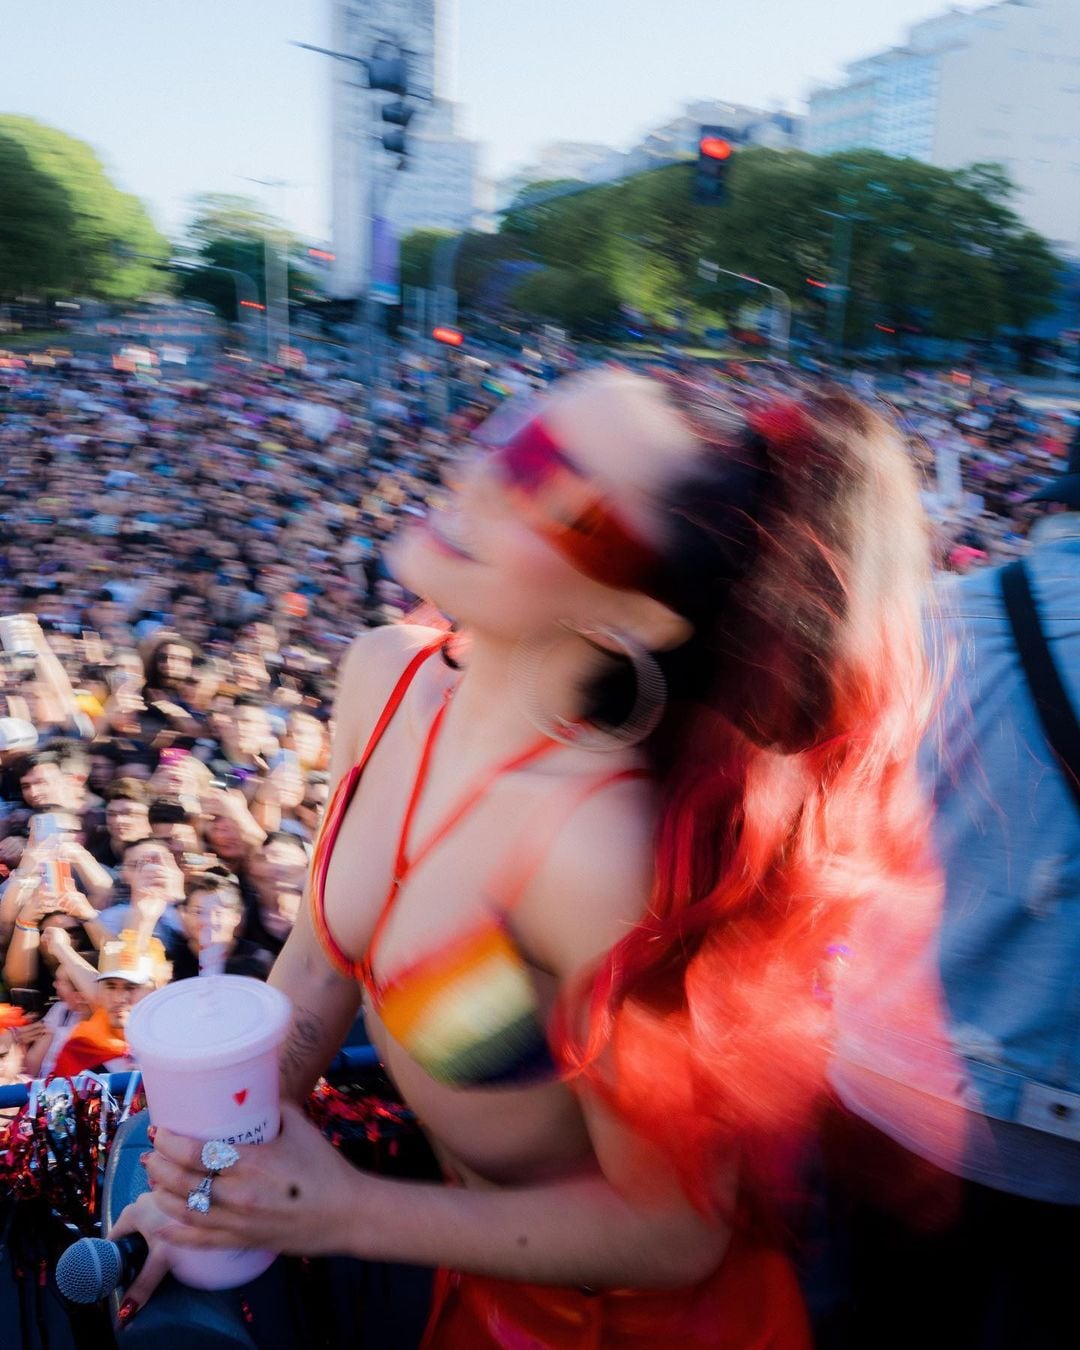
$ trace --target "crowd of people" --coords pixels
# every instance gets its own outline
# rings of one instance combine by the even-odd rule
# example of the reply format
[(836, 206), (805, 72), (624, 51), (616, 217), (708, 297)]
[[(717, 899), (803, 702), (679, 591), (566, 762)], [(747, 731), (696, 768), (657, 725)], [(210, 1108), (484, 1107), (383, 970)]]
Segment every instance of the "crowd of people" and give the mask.
[[(399, 618), (408, 600), (382, 564), (382, 545), (403, 513), (421, 511), (437, 493), (463, 439), (506, 388), (460, 366), (457, 407), (447, 418), (431, 416), (424, 364), (406, 352), (371, 400), (347, 378), (291, 379), (245, 364), (220, 364), (207, 380), (159, 382), (88, 361), (13, 375), (0, 392), (0, 451), (5, 461), (0, 578), (3, 650), (0, 654), (0, 967), (6, 1000), (0, 1080), (126, 1065), (123, 1024), (133, 1000), (161, 983), (215, 969), (264, 977), (292, 928), (325, 802), (335, 669), (354, 633)], [(995, 382), (912, 374), (893, 406), (922, 474), (942, 569), (959, 572), (1021, 552), (1030, 515), (1024, 499), (1064, 455), (1072, 429), (1066, 412), (1037, 415)], [(763, 365), (733, 377), (767, 389), (787, 382), (787, 372)]]
[(1026, 405), (1013, 388), (999, 381), (958, 371), (938, 374), (911, 373), (898, 397), (900, 419), (924, 473), (924, 504), (936, 528), (936, 561), (943, 570), (960, 573), (1022, 555), (1026, 547), (1027, 534), (1038, 513), (1028, 499), (1037, 488), (1061, 469), (1080, 421), (1076, 413), (1061, 405), (1040, 411)]
[[(927, 568), (961, 574), (1026, 554), (1047, 591), (1047, 540), (1069, 539), (1074, 517), (1043, 521), (1031, 495), (1045, 483), (1051, 511), (1078, 509), (1079, 418), (1063, 407), (1037, 411), (1004, 384), (966, 372), (912, 373), (880, 390), (857, 373), (854, 394), (770, 363), (658, 370), (650, 381), (608, 370), (472, 433), (497, 405), (553, 374), (456, 357), (449, 406), (419, 353), (395, 348), (373, 393), (328, 371), (304, 378), (223, 356), (205, 380), (166, 380), (88, 360), (19, 371), (0, 384), (0, 926), (0, 1086), (133, 1067), (125, 1027), (136, 1001), (167, 983), (221, 972), (266, 978), (295, 930), (273, 977), (313, 1025), (347, 1023), (365, 985), (372, 1037), (392, 1077), (409, 1082), (415, 1060), (438, 1088), (412, 1108), (464, 1171), (501, 1176), (514, 1119), (462, 1089), (538, 1082), (535, 1146), (499, 1194), (511, 1206), (520, 1177), (555, 1175), (582, 1143), (556, 1099), (566, 1065), (612, 1109), (629, 1193), (640, 1185), (638, 1142), (673, 1182), (660, 1229), (650, 1203), (625, 1211), (642, 1240), (623, 1246), (605, 1199), (581, 1190), (582, 1241), (566, 1242), (563, 1191), (538, 1182), (534, 1195), (554, 1205), (527, 1252), (485, 1235), (465, 1272), (438, 1284), (432, 1318), (448, 1345), (469, 1343), (485, 1307), (525, 1329), (581, 1318), (612, 1345), (648, 1306), (657, 1343), (673, 1343), (692, 1303), (709, 1324), (770, 1321), (776, 1345), (805, 1346), (804, 1308), (771, 1216), (777, 1132), (807, 1121), (826, 1078), (814, 1028), (831, 1017), (854, 1045), (851, 990), (828, 1011), (836, 972), (821, 965), (822, 931), (845, 954), (856, 871), (888, 910), (915, 912), (937, 884), (919, 860), (931, 827), (914, 766), (932, 702), (920, 635)], [(391, 697), (375, 726), (401, 753), (380, 758), (373, 782), (392, 801), (409, 799), (376, 941), (412, 867), (447, 840), (496, 779), (457, 802), (430, 764), (445, 721), (455, 765), (472, 750), (464, 725), (487, 730), (497, 778), (552, 752), (564, 770), (550, 781), (592, 791), (650, 772), (669, 782), (655, 858), (637, 848), (650, 815), (636, 796), (619, 797), (600, 833), (627, 841), (629, 878), (584, 843), (532, 934), (550, 978), (608, 950), (591, 1002), (618, 1031), (619, 1080), (605, 1081), (596, 1042), (578, 1042), (571, 1021), (543, 1023), (534, 979), (508, 922), (462, 930), (509, 999), (495, 1026), (487, 987), (470, 1003), (470, 964), (451, 943), (448, 985), (423, 1036), (400, 982), (385, 985), (333, 936), (388, 865), (375, 815), (330, 865), (345, 811), (319, 830), (342, 763), (330, 753), (336, 724), (356, 733), (378, 710), (355, 707), (364, 650)], [(314, 1199), (335, 1167), (287, 1119), (276, 1163), (307, 1207), (264, 1216), (262, 1247), (445, 1267), (457, 1258), (457, 1218), (439, 1241), (412, 1237), (406, 1212), (428, 1192), (387, 1193), (383, 1248), (324, 1232)], [(535, 670), (520, 708), (499, 705), (529, 651), (539, 666), (566, 640), (555, 714), (544, 714)], [(338, 1041), (327, 1032), (283, 1053), (288, 1095), (301, 1101)], [(472, 836), (455, 843), (440, 902), (476, 919)], [(448, 823), (413, 850), (412, 811), (426, 790), (447, 795)], [(787, 926), (798, 907), (756, 908), (786, 888), (824, 900), (813, 930)], [(433, 713), (419, 769), (395, 708), (404, 699)], [(171, 1200), (158, 1187), (124, 1221), (152, 1240)], [(539, 867), (549, 780), (538, 775), (524, 835)], [(339, 667), (355, 634), (414, 616), (436, 633), (395, 626)], [(387, 543), (404, 518), (435, 507), (427, 529), (410, 532), (390, 573)], [(610, 882), (612, 915), (564, 907), (589, 878), (591, 900)], [(684, 1078), (731, 1111), (687, 1117)], [(710, 926), (688, 941), (681, 908), (692, 884)], [(506, 853), (511, 816), (476, 835), (484, 857)], [(891, 991), (906, 947), (870, 942), (890, 968), (870, 992)], [(741, 1181), (717, 1179), (715, 1156), (738, 1136)], [(446, 614), (472, 635), (463, 669), (445, 642)], [(615, 770), (597, 777), (588, 738), (614, 739)], [(987, 1164), (965, 1171), (958, 1154), (938, 1163), (986, 1191)], [(591, 1286), (627, 1287), (623, 1312), (592, 1299)], [(833, 1073), (849, 1129), (863, 1099)], [(647, 874), (659, 885), (645, 920), (631, 902)], [(777, 961), (758, 970), (746, 957), (767, 934)], [(561, 442), (588, 446), (604, 462), (576, 464)], [(864, 790), (886, 756), (895, 766), (878, 794)], [(296, 1216), (312, 1212), (315, 1236), (295, 1246)], [(486, 467), (462, 467), (476, 438), (489, 447)], [(702, 719), (704, 678), (725, 719)], [(1051, 1208), (1073, 1192), (1019, 1190)], [(674, 1269), (695, 1295), (661, 1294)], [(237, 1222), (224, 1187), (214, 1221)], [(432, 983), (427, 929), (415, 942)], [(1025, 1317), (1033, 1299), (1027, 1286), (1012, 1301)], [(475, 1112), (461, 1144), (462, 1100)], [(540, 737), (523, 758), (524, 724)], [(768, 814), (790, 809), (786, 835)], [(654, 689), (661, 711), (637, 714)], [(889, 1135), (886, 1111), (865, 1121)]]
[(381, 565), (381, 545), (401, 513), (416, 510), (438, 489), (451, 435), (478, 415), (468, 403), (445, 424), (431, 424), (419, 369), (407, 361), (389, 375), (374, 414), (346, 380), (284, 384), (246, 364), (221, 365), (206, 382), (156, 383), (88, 360), (16, 376), (0, 390), (0, 450), (5, 466), (0, 531), (0, 678), (0, 968), (6, 995), (0, 1080), (123, 1065), (125, 1013), (142, 991), (210, 969), (265, 976), (293, 924), (328, 787), (327, 770), (335, 667), (355, 632), (400, 617), (404, 596)]

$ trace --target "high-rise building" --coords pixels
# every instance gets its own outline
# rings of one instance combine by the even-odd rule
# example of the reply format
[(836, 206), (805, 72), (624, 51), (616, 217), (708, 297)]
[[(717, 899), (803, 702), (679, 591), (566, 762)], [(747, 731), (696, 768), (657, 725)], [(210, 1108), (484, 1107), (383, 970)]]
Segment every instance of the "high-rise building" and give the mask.
[(475, 195), (476, 146), (457, 132), (454, 111), (448, 100), (452, 92), (456, 9), (455, 0), (330, 0), (332, 17), (331, 48), (367, 60), (382, 42), (406, 50), (410, 89), (426, 96), (407, 131), (409, 150), (405, 171), (395, 172), (393, 159), (382, 149), (380, 112), (389, 95), (367, 90), (363, 69), (348, 62), (329, 61), (332, 84), (332, 230), (335, 261), (329, 283), (330, 293), (343, 299), (360, 295), (369, 272), (370, 222), (373, 213), (385, 218), (399, 237), (418, 228), (462, 228), (471, 222)]
[(406, 170), (395, 175), (387, 213), (400, 239), (417, 229), (442, 229), (458, 231), (470, 227), (476, 206), (477, 143), (457, 133), (457, 106), (448, 100), (436, 99), (410, 127), (410, 151)]
[(1005, 0), (971, 11), (952, 10), (912, 27), (904, 44), (850, 63), (840, 84), (815, 91), (810, 98), (804, 146), (815, 154), (870, 147), (897, 156), (910, 156), (944, 168), (958, 168), (982, 161), (1002, 163), (1019, 189), (1015, 207), (1027, 222), (1066, 252), (1080, 255), (1080, 0)]

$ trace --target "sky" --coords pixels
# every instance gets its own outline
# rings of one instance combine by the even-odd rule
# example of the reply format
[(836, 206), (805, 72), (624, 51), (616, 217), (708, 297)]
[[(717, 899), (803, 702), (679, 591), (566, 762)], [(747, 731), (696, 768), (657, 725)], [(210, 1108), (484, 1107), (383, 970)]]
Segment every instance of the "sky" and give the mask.
[[(142, 197), (159, 227), (175, 239), (181, 235), (192, 195), (204, 191), (251, 194), (313, 241), (328, 238), (330, 213), (330, 60), (289, 45), (294, 40), (330, 45), (330, 0), (0, 0), (0, 111), (33, 116), (92, 143), (118, 185)], [(483, 174), (498, 178), (534, 159), (542, 144), (557, 140), (599, 141), (624, 148), (697, 97), (800, 109), (810, 88), (837, 78), (844, 63), (901, 40), (908, 25), (945, 8), (939, 0), (627, 0), (459, 0), (455, 94), (464, 106), (464, 129), (481, 141)], [(284, 180), (288, 187), (262, 188), (246, 178)]]

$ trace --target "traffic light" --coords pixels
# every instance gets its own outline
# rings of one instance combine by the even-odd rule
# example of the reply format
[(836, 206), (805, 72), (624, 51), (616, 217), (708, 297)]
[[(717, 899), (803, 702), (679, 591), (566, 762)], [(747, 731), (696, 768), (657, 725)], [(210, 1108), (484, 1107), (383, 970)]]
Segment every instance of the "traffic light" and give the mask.
[(367, 62), (368, 78), (368, 87), (373, 90), (378, 90), (401, 96), (405, 95), (408, 89), (406, 60), (402, 53), (398, 52), (393, 55), (382, 55), (373, 57)]
[(454, 347), (460, 347), (464, 341), (464, 335), (461, 330), (448, 326), (439, 325), (432, 330), (432, 336), (437, 342)]
[(392, 128), (382, 134), (382, 145), (387, 152), (404, 156), (407, 152), (406, 136), (404, 128)]
[(694, 185), (694, 201), (700, 205), (724, 205), (728, 196), (727, 182), (730, 165), (735, 153), (735, 134), (731, 129), (718, 126), (701, 126), (698, 144), (698, 155)]
[[(389, 126), (382, 134), (382, 145), (387, 152), (404, 157), (407, 153), (406, 132), (416, 110), (406, 102), (404, 96), (383, 104), (380, 112), (381, 120)], [(404, 94), (404, 78), (401, 83)]]

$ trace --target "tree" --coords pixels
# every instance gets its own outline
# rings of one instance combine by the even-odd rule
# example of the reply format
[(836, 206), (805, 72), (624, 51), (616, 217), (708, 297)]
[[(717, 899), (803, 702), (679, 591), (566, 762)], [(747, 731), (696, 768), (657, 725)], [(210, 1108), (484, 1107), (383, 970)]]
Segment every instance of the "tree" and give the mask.
[(0, 180), (6, 201), (18, 205), (0, 212), (0, 294), (12, 295), (24, 292), (58, 292), (64, 290), (71, 271), (70, 245), (75, 223), (75, 216), (70, 196), (53, 177), (37, 168), (24, 148), (17, 140), (0, 131)]
[(52, 294), (84, 294), (122, 302), (136, 298), (161, 285), (154, 261), (167, 259), (170, 245), (155, 227), (138, 199), (115, 188), (91, 146), (31, 118), (0, 114), (0, 141), (3, 145), (5, 210), (0, 228), (0, 286), (10, 293), (27, 284)]
[(618, 318), (618, 298), (608, 279), (596, 273), (584, 273), (548, 268), (527, 277), (516, 286), (511, 297), (514, 306), (538, 317), (552, 321), (578, 334), (589, 335), (604, 331)]
[(191, 269), (182, 275), (181, 294), (206, 301), (230, 322), (238, 319), (237, 296), (266, 304), (266, 251), (286, 258), (289, 300), (294, 301), (314, 286), (313, 278), (297, 261), (303, 249), (299, 237), (250, 198), (234, 194), (210, 193), (193, 198), (193, 215), (187, 227)]
[(535, 276), (517, 290), (517, 303), (544, 316), (560, 299), (571, 302), (570, 275), (602, 309), (609, 297), (659, 321), (677, 312), (702, 325), (718, 312), (731, 317), (748, 301), (746, 286), (729, 280), (702, 282), (697, 270), (703, 257), (730, 271), (749, 274), (785, 291), (805, 318), (823, 328), (830, 299), (821, 283), (837, 282), (846, 270), (845, 342), (858, 345), (869, 339), (876, 324), (957, 339), (987, 337), (1006, 328), (1020, 328), (1053, 309), (1060, 265), (1045, 241), (1025, 227), (1010, 205), (1014, 190), (1000, 166), (982, 164), (955, 172), (869, 150), (819, 157), (752, 146), (739, 151), (730, 170), (730, 203), (723, 210), (698, 206), (691, 200), (692, 165), (667, 166), (618, 183), (539, 202), (553, 185), (534, 185), (507, 214), (500, 234), (558, 275), (544, 281)]

